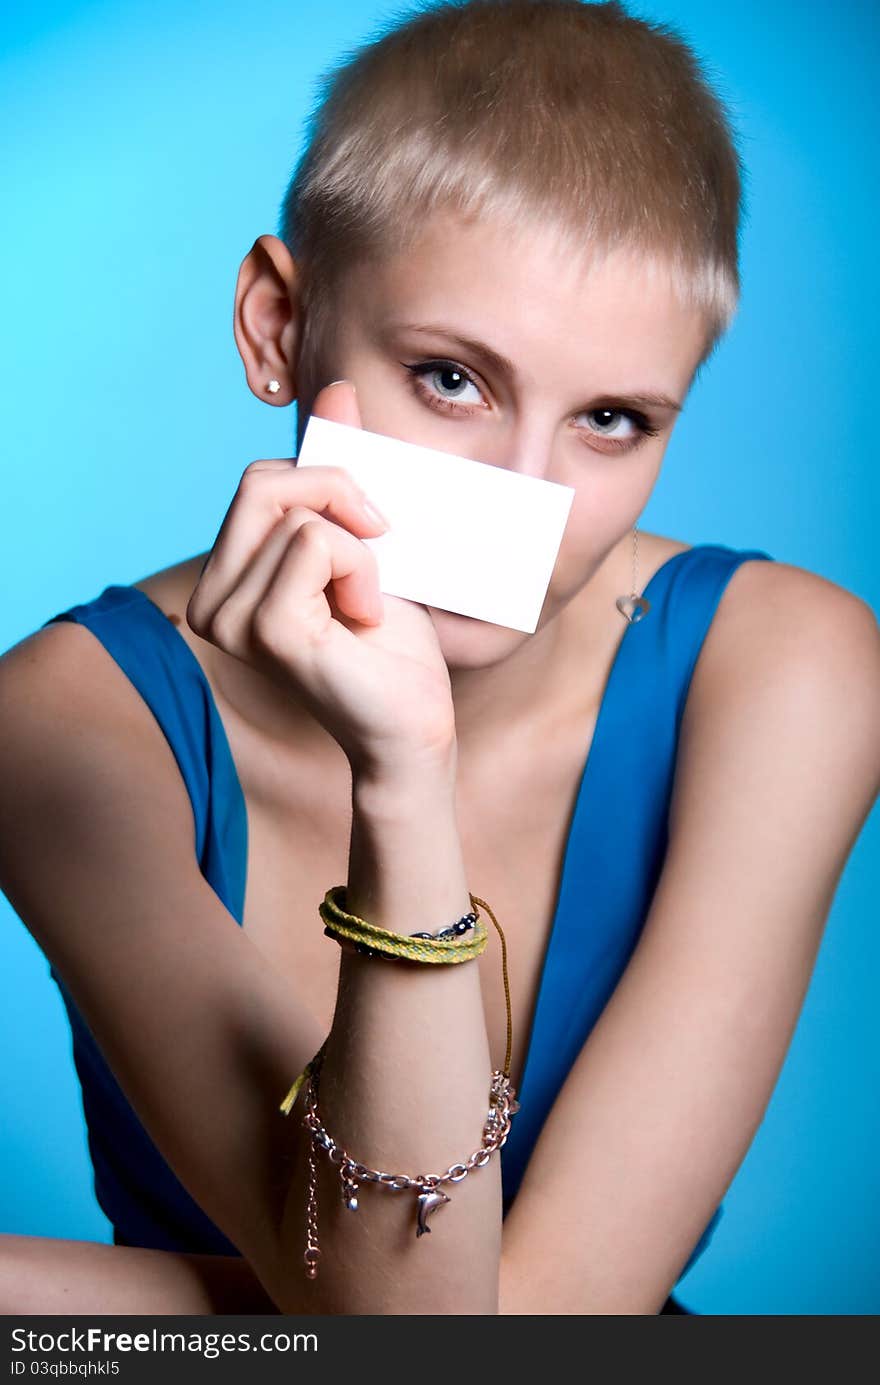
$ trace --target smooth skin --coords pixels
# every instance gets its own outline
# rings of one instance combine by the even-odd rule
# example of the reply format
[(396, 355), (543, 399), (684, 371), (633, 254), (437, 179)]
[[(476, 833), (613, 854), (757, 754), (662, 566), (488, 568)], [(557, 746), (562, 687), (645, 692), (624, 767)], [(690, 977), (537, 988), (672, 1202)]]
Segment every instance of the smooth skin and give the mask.
[[(321, 691), (270, 634), (253, 663), (241, 658), (240, 624), (221, 629), (198, 612), (200, 555), (168, 579), (210, 645), (212, 683), (252, 732), (254, 779), (307, 760), (317, 787), (329, 765), (328, 732), (375, 780), (443, 742), (443, 712), (453, 708), (459, 813), (451, 815), (441, 777), (431, 782), (425, 839), (450, 851), (478, 784), (501, 781), (514, 739), (536, 750), (563, 724), (582, 763), (578, 716), (599, 698), (621, 633), (613, 597), (630, 589), (630, 533), (654, 486), (678, 411), (654, 405), (642, 410), (657, 435), (643, 438), (623, 413), (597, 414), (621, 394), (654, 392), (682, 405), (700, 352), (702, 326), (646, 268), (623, 258), (592, 267), (559, 260), (544, 229), (513, 240), (504, 228), (436, 220), (408, 256), (350, 273), (332, 358), (306, 378), (298, 362), (303, 323), (295, 265), (280, 240), (263, 235), (243, 261), (236, 292), (234, 330), (251, 389), (262, 399), (267, 378), (282, 380), (276, 405), (300, 398), (303, 420), (315, 405), (325, 416), (574, 486), (575, 501), (535, 636), (385, 597), (382, 624), (363, 619), (374, 591), (365, 547), (338, 535), (354, 577), (334, 593), (339, 622), (364, 651), (360, 696), (342, 706), (343, 681)], [(497, 1294), (475, 1310), (505, 1313), (656, 1313), (741, 1162), (764, 1113), (794, 1029), (840, 874), (877, 793), (880, 776), (880, 637), (872, 610), (851, 592), (783, 562), (743, 564), (728, 583), (696, 665), (683, 717), (665, 865), (636, 952), (552, 1108), (498, 1242), (479, 1240), (479, 1265), (497, 1265)], [(15, 731), (0, 749), (0, 783), (24, 785), (18, 801), (0, 794), (0, 884), (55, 963), (78, 977), (78, 994), (146, 1127), (201, 1203), (241, 1249), (270, 1299), (293, 1312), (280, 1170), (289, 1167), (267, 1108), (326, 1034), (221, 907), (187, 856), (192, 812), (140, 704), (72, 626), (34, 633), (0, 660), (0, 714)], [(163, 1296), (156, 1253), (4, 1237), (0, 1297), (6, 1312), (100, 1309), (111, 1261), (115, 1311), (209, 1312), (244, 1267), (170, 1255), (163, 1308), (145, 1309), (138, 1256), (150, 1257), (152, 1303)], [(297, 535), (316, 526), (296, 505), (338, 525), (340, 514), (283, 486), (306, 477), (275, 458), (245, 493), (270, 486), (289, 542), (276, 550), (279, 604), (306, 571), (331, 577), (330, 548), (297, 546)], [(403, 732), (398, 741), (373, 672), (397, 651), (398, 624), (410, 620), (435, 697), (416, 706), (389, 687)], [(362, 852), (360, 879), (391, 880), (379, 839), (406, 798), (383, 793), (360, 820), (385, 825)], [(149, 978), (138, 1027), (114, 998), (121, 969), (136, 966)], [(123, 947), (108, 899), (140, 900), (150, 885), (155, 911), (129, 914)], [(382, 1284), (392, 1312), (418, 1312), (422, 1285)], [(66, 850), (51, 858), (41, 826), (49, 802), (67, 826)], [(642, 534), (643, 575), (683, 544)], [(168, 1055), (184, 1035), (194, 1060), (170, 1082)], [(413, 376), (408, 365), (439, 360), (468, 374), (466, 383), (442, 370)], [(511, 955), (541, 957), (525, 926), (511, 940)], [(475, 995), (460, 995), (461, 1018), (476, 1025)], [(184, 908), (190, 923), (185, 936), (163, 920)], [(479, 338), (513, 368), (460, 343)], [(442, 322), (456, 336), (404, 326)], [(157, 898), (154, 862), (161, 857), (163, 886)], [(488, 1216), (489, 1188), (473, 1215)]]

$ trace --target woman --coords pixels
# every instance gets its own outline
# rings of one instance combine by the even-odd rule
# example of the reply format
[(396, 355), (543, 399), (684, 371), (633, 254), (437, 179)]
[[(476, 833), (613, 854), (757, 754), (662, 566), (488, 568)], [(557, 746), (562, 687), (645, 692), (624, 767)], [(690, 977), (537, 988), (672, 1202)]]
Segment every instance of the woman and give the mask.
[[(534, 636), (380, 593), (370, 539), (384, 530), (342, 468), (297, 468), (288, 457), (249, 464), (211, 550), (61, 613), (2, 658), (0, 884), (51, 960), (71, 1019), (101, 1203), (115, 1227), (116, 1248), (5, 1240), (4, 1311), (246, 1311), (261, 1303), (291, 1313), (655, 1313), (677, 1309), (671, 1290), (705, 1245), (772, 1092), (806, 990), (837, 880), (878, 788), (880, 659), (874, 615), (855, 595), (757, 550), (688, 543), (636, 529), (688, 390), (730, 323), (738, 294), (739, 163), (723, 110), (682, 41), (610, 4), (474, 1), (430, 7), (365, 45), (337, 73), (285, 200), (280, 237), (260, 236), (242, 264), (235, 296), (235, 338), (252, 392), (273, 405), (298, 402), (299, 438), (313, 414), (572, 487), (573, 505)], [(503, 1149), (441, 1189), (346, 1186), (302, 1126), (314, 1085), (328, 1135), (370, 1169), (413, 1176), (454, 1167), (479, 1147), (493, 1071), (509, 1074), (516, 1103)], [(317, 906), (341, 883), (346, 912), (401, 939), (478, 919), (489, 944), (452, 967), (365, 955), (322, 929)], [(278, 1107), (298, 1073), (322, 1054), (285, 1119)], [(510, 1027), (500, 953), (499, 922), (509, 958)]]

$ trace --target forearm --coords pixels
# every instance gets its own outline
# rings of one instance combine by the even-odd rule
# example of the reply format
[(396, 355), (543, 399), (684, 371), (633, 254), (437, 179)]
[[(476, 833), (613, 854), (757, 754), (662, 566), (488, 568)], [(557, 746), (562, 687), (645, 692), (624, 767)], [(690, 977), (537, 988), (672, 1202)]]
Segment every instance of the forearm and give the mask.
[(239, 1257), (183, 1253), (109, 1245), (95, 1242), (0, 1233), (0, 1313), (8, 1315), (118, 1315), (167, 1314), (184, 1315), (270, 1313), (278, 1312), (247, 1262)]
[[(450, 965), (401, 963), (343, 951), (336, 1009), (320, 1074), (319, 1112), (323, 1125), (354, 1160), (388, 1173), (441, 1173), (479, 1148), (489, 1105), (491, 1061), (476, 960)], [(451, 1200), (433, 1213), (431, 1233), (416, 1237), (416, 1190), (396, 1190), (361, 1181), (356, 1212), (343, 1205), (338, 1167), (317, 1151), (318, 1228), (321, 1253), (316, 1280), (307, 1280), (303, 1263), (306, 1229), (308, 1143), (305, 1130), (297, 1146), (283, 1229), (285, 1311), (351, 1314), (496, 1314), (501, 1233), (501, 1187), (498, 1154), (458, 1182), (441, 1185)], [(394, 932), (437, 931), (471, 909), (455, 813), (454, 766), (393, 784), (355, 782), (347, 910)], [(305, 1106), (301, 1094), (290, 1116), (301, 1124)]]

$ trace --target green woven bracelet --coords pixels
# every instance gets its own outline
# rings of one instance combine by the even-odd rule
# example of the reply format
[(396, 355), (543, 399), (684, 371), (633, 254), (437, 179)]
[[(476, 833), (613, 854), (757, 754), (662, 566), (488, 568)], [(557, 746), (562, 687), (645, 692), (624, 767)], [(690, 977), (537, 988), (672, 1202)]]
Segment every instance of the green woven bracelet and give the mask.
[(463, 939), (425, 939), (397, 933), (384, 929), (345, 911), (346, 885), (330, 887), (319, 907), (319, 913), (325, 924), (325, 932), (330, 936), (368, 944), (374, 951), (386, 956), (430, 963), (456, 963), (473, 959), (480, 955), (487, 945), (488, 935), (473, 894), (469, 896), (477, 919), (473, 932), (463, 935)]

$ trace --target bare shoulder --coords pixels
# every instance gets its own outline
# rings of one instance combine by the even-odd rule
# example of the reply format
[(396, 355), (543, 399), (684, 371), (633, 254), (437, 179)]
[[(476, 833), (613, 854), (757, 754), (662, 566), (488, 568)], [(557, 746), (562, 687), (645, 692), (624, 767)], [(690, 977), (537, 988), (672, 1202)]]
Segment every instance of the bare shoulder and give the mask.
[(191, 832), (193, 808), (167, 741), (148, 704), (98, 637), (84, 624), (64, 620), (38, 628), (0, 656), (0, 752), (0, 871), (7, 882), (21, 873), (26, 886), (28, 868), (23, 844), (30, 824), (37, 859), (41, 826), (49, 813), (63, 827), (66, 840), (71, 844), (77, 831), (93, 831), (100, 821), (110, 830), (111, 787), (124, 795), (126, 782), (139, 784), (139, 808), (161, 811), (162, 821), (174, 824), (184, 842)]
[(671, 830), (687, 821), (692, 830), (701, 805), (727, 796), (741, 814), (770, 812), (778, 794), (789, 796), (805, 818), (821, 798), (829, 833), (840, 836), (838, 865), (854, 839), (880, 788), (880, 628), (872, 608), (856, 594), (807, 570), (776, 561), (757, 560), (741, 563), (727, 583), (696, 662), (682, 720), (670, 821)]
[(171, 749), (147, 702), (100, 639), (87, 625), (73, 621), (59, 621), (36, 629), (0, 656), (0, 722), (6, 734), (0, 738), (0, 779), (9, 791), (0, 795), (0, 836), (8, 828), (7, 842), (21, 841), (17, 826), (28, 800), (36, 820), (45, 815), (45, 803), (55, 803), (58, 815), (67, 813), (66, 830), (71, 833), (87, 812), (94, 822), (105, 809), (99, 786), (103, 775), (119, 775), (139, 784), (143, 803), (161, 804), (166, 820), (176, 822), (185, 840), (192, 823), (192, 806)]
[[(40, 679), (51, 671), (52, 676), (75, 678), (80, 684), (86, 667), (90, 675), (105, 672), (109, 686), (125, 691), (125, 680), (120, 681), (119, 673), (114, 662), (86, 626), (74, 621), (62, 621), (40, 627), (23, 638), (0, 655), (0, 675), (6, 682), (8, 688), (27, 676)], [(148, 596), (180, 630), (181, 635), (191, 634), (185, 620), (185, 608), (190, 595), (197, 582), (207, 554), (203, 553), (183, 560), (129, 584)]]
[[(82, 707), (100, 715), (114, 710), (142, 726), (147, 736), (154, 739), (158, 732), (140, 697), (112, 657), (87, 626), (75, 621), (61, 621), (36, 629), (0, 655), (0, 689), (4, 698), (3, 710), (8, 716), (13, 710), (17, 699), (43, 698), (46, 702), (74, 700), (67, 703), (72, 713), (78, 697)], [(167, 617), (202, 661), (204, 643), (190, 629), (184, 616), (188, 599), (198, 580), (207, 554), (198, 554), (129, 584), (144, 593)]]
[(848, 697), (854, 689), (842, 685), (848, 673), (856, 676), (867, 700), (880, 694), (880, 628), (871, 606), (854, 593), (810, 571), (784, 562), (757, 559), (744, 561), (731, 576), (723, 592), (696, 664), (685, 715), (706, 711), (710, 714), (731, 695), (731, 686), (755, 684), (770, 672), (782, 677), (787, 669), (793, 678), (813, 669), (820, 679), (824, 668), (826, 687)]
[(14, 725), (16, 716), (32, 717), (42, 711), (56, 713), (68, 721), (72, 720), (78, 704), (90, 710), (99, 722), (112, 703), (121, 709), (134, 704), (135, 696), (106, 650), (86, 626), (72, 621), (63, 621), (41, 627), (26, 636), (0, 656), (0, 715), (7, 730)]
[(88, 722), (98, 732), (113, 722), (130, 737), (140, 727), (149, 741), (161, 736), (145, 703), (103, 644), (84, 623), (62, 621), (38, 628), (0, 655), (0, 715), (6, 727), (41, 720), (47, 745), (49, 730), (69, 731), (76, 722), (81, 728)]

